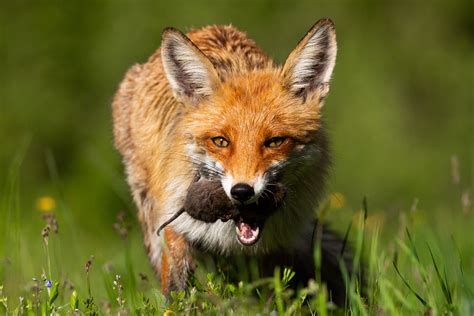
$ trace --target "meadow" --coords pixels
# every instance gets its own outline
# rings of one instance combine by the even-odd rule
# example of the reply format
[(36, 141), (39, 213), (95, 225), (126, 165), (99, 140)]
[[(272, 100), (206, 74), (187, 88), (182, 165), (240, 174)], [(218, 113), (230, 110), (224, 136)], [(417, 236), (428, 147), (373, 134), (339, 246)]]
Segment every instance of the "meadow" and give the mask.
[[(324, 284), (315, 280), (296, 292), (287, 285), (295, 273), (285, 267), (275, 270), (274, 278), (260, 279), (255, 272), (255, 265), (242, 263), (238, 272), (240, 281), (234, 284), (217, 264), (198, 268), (187, 292), (173, 292), (168, 300), (162, 294), (152, 272), (147, 265), (141, 239), (135, 221), (123, 212), (118, 213), (115, 221), (102, 229), (116, 232), (107, 246), (102, 242), (87, 243), (88, 237), (71, 222), (71, 210), (63, 199), (59, 179), (56, 188), (57, 200), (49, 196), (40, 197), (36, 202), (36, 219), (31, 226), (25, 226), (22, 217), (18, 179), (24, 152), (19, 152), (12, 165), (2, 207), (3, 256), (0, 295), (0, 311), (5, 314), (23, 315), (76, 314), (118, 314), (122, 315), (177, 314), (230, 314), (245, 314), (390, 315), (472, 315), (474, 308), (474, 277), (472, 240), (467, 232), (474, 223), (468, 199), (455, 193), (459, 183), (453, 183), (453, 207), (439, 211), (451, 213), (449, 219), (439, 222), (441, 214), (420, 209), (416, 199), (409, 209), (400, 211), (398, 219), (386, 218), (383, 212), (371, 213), (368, 200), (364, 198), (360, 207), (351, 211), (346, 208), (344, 194), (333, 193), (315, 214), (323, 223), (343, 212), (351, 212), (343, 236), (354, 249), (353, 270), (358, 271), (363, 268), (367, 288), (360, 291), (361, 276), (357, 273), (350, 279), (347, 275), (348, 298), (344, 306), (337, 307), (331, 302)], [(321, 256), (317, 241), (314, 253), (317, 271)], [(456, 159), (453, 159), (453, 180), (459, 180)]]
[[(363, 2), (263, 1), (130, 2), (106, 0), (98, 2), (39, 3), (3, 2), (0, 13), (5, 39), (1, 41), (2, 63), (0, 98), (0, 314), (138, 314), (202, 314), (435, 315), (474, 315), (473, 181), (474, 173), (473, 117), (474, 47), (473, 7), (471, 1), (431, 2)], [(144, 60), (159, 46), (161, 29), (170, 25), (184, 30), (214, 23), (231, 23), (246, 32), (280, 63), (316, 19), (330, 16), (336, 23), (339, 51), (331, 91), (323, 111), (330, 135), (334, 160), (326, 197), (314, 214), (341, 234), (355, 250), (354, 267), (364, 267), (367, 289), (361, 294), (358, 277), (347, 278), (348, 298), (345, 306), (337, 307), (330, 302), (325, 286), (316, 280), (296, 292), (287, 286), (293, 275), (290, 269), (276, 270), (273, 278), (259, 279), (252, 263), (242, 266), (238, 282), (233, 284), (219, 266), (210, 263), (198, 270), (188, 292), (175, 293), (166, 301), (149, 264), (118, 154), (113, 147), (110, 103), (117, 85), (128, 67)], [(320, 254), (317, 246), (314, 253), (317, 263)]]

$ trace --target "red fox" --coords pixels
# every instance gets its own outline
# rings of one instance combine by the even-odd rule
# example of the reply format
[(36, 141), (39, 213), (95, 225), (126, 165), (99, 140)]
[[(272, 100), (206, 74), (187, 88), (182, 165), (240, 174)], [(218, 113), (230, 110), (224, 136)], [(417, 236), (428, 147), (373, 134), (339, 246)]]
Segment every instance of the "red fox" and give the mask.
[[(321, 117), (321, 110), (329, 90), (329, 84), (335, 63), (337, 47), (335, 29), (331, 19), (321, 19), (311, 28), (291, 53), (282, 67), (278, 66), (244, 33), (231, 26), (209, 26), (184, 34), (173, 28), (163, 30), (161, 46), (144, 64), (133, 66), (125, 76), (113, 101), (114, 136), (117, 149), (121, 153), (141, 224), (150, 261), (161, 281), (163, 292), (184, 288), (193, 267), (193, 253), (202, 251), (219, 256), (248, 255), (269, 263), (291, 265), (302, 280), (314, 277), (312, 243), (315, 224), (314, 213), (322, 194), (329, 165), (328, 142)], [(163, 240), (157, 236), (156, 230), (182, 208), (189, 188), (196, 176), (219, 182), (228, 199), (235, 205), (249, 206), (255, 216), (239, 216), (227, 221), (206, 222), (184, 213), (164, 229)], [(344, 286), (337, 259), (343, 243), (329, 231), (325, 230), (322, 241), (323, 249), (322, 275), (336, 299), (344, 296)], [(286, 188), (285, 201), (272, 212), (259, 212), (259, 199), (272, 198), (272, 187), (278, 185)]]

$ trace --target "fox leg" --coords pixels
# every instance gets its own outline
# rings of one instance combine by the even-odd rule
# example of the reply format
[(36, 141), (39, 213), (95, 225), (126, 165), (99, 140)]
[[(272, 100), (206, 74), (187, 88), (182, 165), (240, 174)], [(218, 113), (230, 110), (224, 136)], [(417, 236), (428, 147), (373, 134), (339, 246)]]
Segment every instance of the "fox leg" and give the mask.
[(164, 230), (164, 243), (161, 255), (161, 264), (160, 275), (162, 292), (166, 295), (169, 295), (171, 291), (185, 289), (189, 274), (192, 270), (191, 266), (191, 256), (190, 247), (183, 237), (173, 231), (171, 227), (166, 227)]

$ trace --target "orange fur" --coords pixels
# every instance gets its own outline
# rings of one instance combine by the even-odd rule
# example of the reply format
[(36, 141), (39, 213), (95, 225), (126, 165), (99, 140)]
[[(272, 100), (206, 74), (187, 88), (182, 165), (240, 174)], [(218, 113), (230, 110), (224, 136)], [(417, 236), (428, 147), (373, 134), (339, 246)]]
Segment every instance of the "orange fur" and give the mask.
[[(177, 234), (170, 228), (166, 228), (164, 231), (164, 236), (167, 247), (169, 247), (162, 252), (161, 277), (161, 285), (163, 293), (168, 294), (170, 290), (175, 288), (170, 284), (181, 284), (186, 282), (186, 278), (183, 279), (183, 275), (181, 275), (177, 272), (186, 270), (186, 265), (190, 264), (190, 260), (188, 257), (188, 252), (186, 243), (183, 237)], [(174, 268), (170, 269), (172, 265)]]
[[(284, 90), (282, 81), (278, 71), (272, 69), (245, 74), (233, 77), (233, 80), (223, 84), (215, 93), (212, 104), (203, 103), (200, 107), (200, 111), (191, 113), (183, 122), (189, 133), (196, 136), (201, 145), (217, 160), (222, 162), (225, 170), (229, 170), (237, 182), (244, 182), (251, 183), (255, 176), (262, 174), (273, 161), (284, 159), (297, 143), (305, 142), (319, 128), (319, 108), (314, 105), (302, 105)], [(274, 150), (264, 148), (263, 144), (266, 139), (282, 135), (288, 136), (288, 140), (282, 147)], [(233, 140), (232, 144), (224, 150), (214, 147), (209, 137), (223, 135)], [(295, 106), (303, 107), (302, 111), (295, 111)], [(232, 106), (222, 106), (230, 103)], [(307, 127), (302, 130), (301, 126)]]

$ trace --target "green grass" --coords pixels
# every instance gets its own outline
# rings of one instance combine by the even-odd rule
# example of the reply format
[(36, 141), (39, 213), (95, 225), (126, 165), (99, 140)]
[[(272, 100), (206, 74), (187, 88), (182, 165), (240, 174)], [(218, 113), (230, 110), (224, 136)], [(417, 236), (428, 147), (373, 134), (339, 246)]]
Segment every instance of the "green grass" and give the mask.
[[(56, 205), (38, 205), (44, 211), (32, 210), (26, 211), (21, 202), (19, 175), (28, 144), (28, 140), (13, 160), (5, 185), (1, 210), (1, 235), (0, 314), (135, 314), (139, 315), (158, 314), (245, 314), (392, 315), (472, 315), (474, 311), (474, 251), (469, 231), (474, 225), (472, 209), (462, 210), (462, 205), (454, 192), (452, 209), (419, 210), (416, 202), (410, 210), (398, 212), (399, 218), (391, 218), (383, 211), (371, 213), (370, 202), (364, 198), (360, 208), (352, 209), (326, 202), (319, 212), (319, 218), (329, 222), (337, 222), (336, 218), (344, 217), (340, 224), (355, 252), (353, 266), (364, 266), (367, 287), (361, 297), (358, 274), (351, 278), (346, 275), (348, 287), (348, 298), (345, 306), (337, 307), (328, 300), (328, 292), (325, 285), (312, 281), (305, 287), (295, 292), (287, 285), (295, 273), (286, 268), (276, 269), (273, 278), (258, 279), (255, 266), (242, 264), (239, 273), (241, 281), (237, 283), (229, 282), (227, 273), (213, 263), (200, 266), (192, 279), (188, 291), (172, 293), (168, 301), (162, 294), (144, 255), (140, 232), (132, 214), (119, 213), (115, 222), (105, 229), (117, 232), (108, 239), (102, 241), (72, 224), (69, 207), (61, 199), (59, 177), (53, 173), (52, 180), (58, 188)], [(315, 253), (316, 263), (320, 262), (320, 250), (316, 245)], [(25, 219), (26, 214), (34, 219)]]

